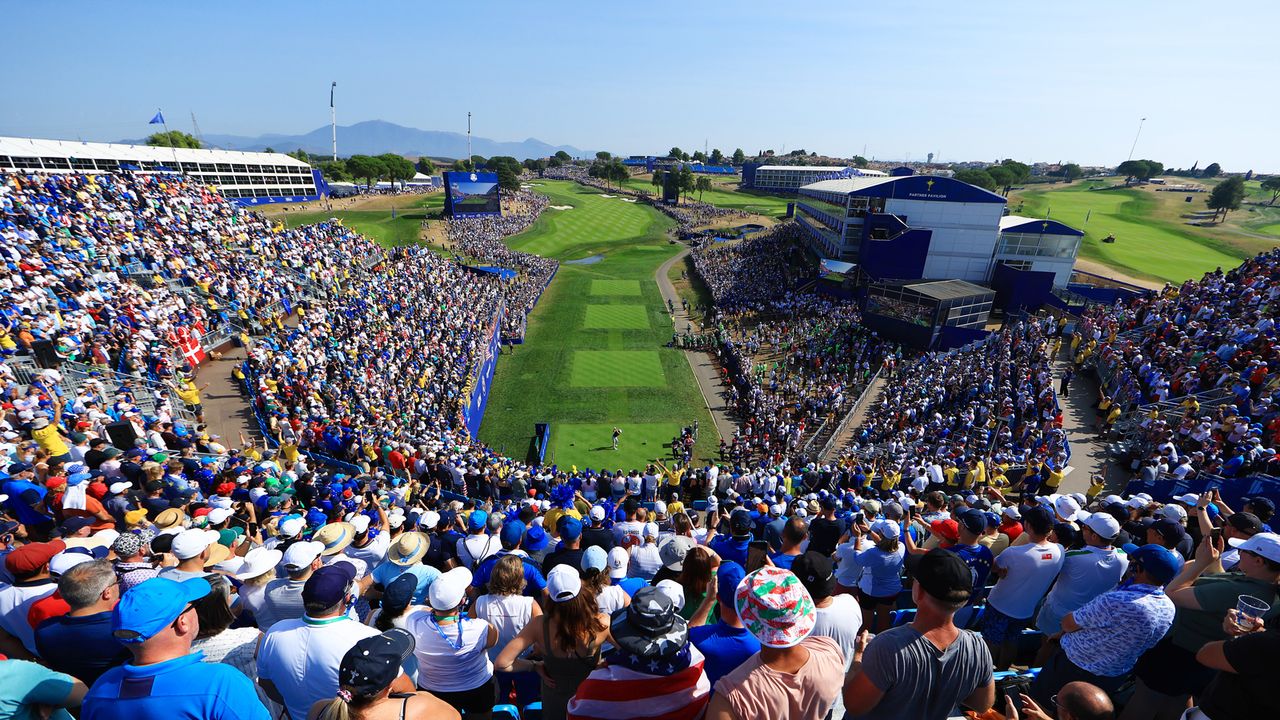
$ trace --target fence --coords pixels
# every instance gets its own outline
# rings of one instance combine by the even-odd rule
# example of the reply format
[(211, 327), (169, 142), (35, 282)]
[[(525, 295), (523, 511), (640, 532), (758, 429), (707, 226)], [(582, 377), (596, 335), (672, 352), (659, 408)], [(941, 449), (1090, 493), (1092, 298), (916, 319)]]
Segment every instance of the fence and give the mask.
[(884, 369), (882, 365), (872, 377), (824, 445), (818, 455), (818, 459), (828, 457), (833, 449), (836, 441), (846, 431), (861, 408), (870, 400), (870, 396)]

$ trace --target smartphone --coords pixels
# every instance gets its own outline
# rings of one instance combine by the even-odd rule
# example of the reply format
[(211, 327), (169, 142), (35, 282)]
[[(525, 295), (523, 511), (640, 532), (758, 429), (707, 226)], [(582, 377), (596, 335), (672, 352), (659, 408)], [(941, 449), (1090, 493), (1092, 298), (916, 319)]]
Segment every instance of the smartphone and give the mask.
[(1211, 540), (1215, 545), (1221, 541), (1223, 532), (1222, 528), (1212, 528), (1210, 535)]
[(768, 557), (768, 547), (767, 542), (761, 540), (749, 542), (748, 547), (747, 561), (745, 569), (748, 574), (764, 566)]

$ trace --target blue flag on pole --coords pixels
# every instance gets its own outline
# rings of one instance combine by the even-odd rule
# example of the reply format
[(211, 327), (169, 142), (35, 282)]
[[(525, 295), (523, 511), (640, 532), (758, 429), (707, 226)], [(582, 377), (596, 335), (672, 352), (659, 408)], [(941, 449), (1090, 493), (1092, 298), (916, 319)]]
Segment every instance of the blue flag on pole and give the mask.
[(165, 122), (162, 113), (158, 110), (154, 116), (149, 122), (149, 124), (164, 124)]

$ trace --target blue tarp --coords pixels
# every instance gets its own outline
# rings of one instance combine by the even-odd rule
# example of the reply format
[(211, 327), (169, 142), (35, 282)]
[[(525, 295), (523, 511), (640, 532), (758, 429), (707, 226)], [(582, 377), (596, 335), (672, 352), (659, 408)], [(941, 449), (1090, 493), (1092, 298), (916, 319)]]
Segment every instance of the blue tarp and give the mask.
[(474, 270), (499, 276), (503, 280), (510, 280), (515, 278), (519, 274), (514, 270), (497, 266), (473, 266)]

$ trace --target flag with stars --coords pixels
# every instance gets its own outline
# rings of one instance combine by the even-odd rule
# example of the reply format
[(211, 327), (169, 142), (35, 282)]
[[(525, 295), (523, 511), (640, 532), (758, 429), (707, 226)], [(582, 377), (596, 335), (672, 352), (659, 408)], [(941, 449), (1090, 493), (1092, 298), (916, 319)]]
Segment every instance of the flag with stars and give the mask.
[(567, 720), (616, 720), (620, 718), (639, 718), (643, 720), (694, 720), (702, 716), (710, 697), (711, 687), (704, 670), (705, 657), (690, 643), (674, 654), (646, 658), (620, 651), (610, 654), (606, 666), (596, 669), (582, 683), (568, 705)]

